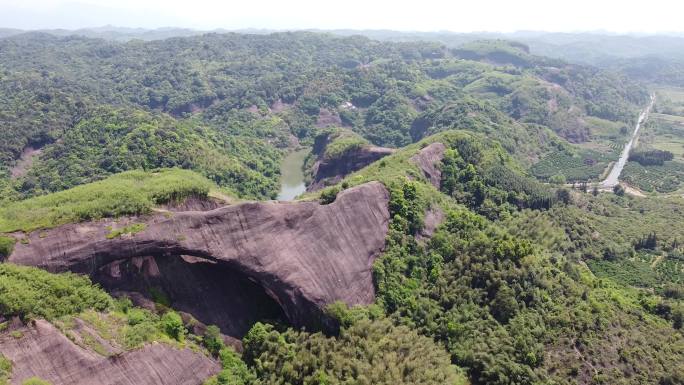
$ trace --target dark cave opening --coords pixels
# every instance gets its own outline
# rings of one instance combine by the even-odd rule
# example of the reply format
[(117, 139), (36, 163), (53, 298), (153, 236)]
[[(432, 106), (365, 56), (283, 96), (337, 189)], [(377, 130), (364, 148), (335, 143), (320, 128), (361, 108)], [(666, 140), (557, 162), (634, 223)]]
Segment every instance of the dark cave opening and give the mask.
[(153, 307), (155, 303), (170, 307), (180, 312), (188, 313), (203, 325), (217, 325), (223, 334), (239, 339), (247, 333), (254, 323), (261, 321), (287, 323), (287, 317), (278, 303), (267, 293), (263, 287), (244, 274), (219, 261), (189, 256), (187, 255), (137, 257), (113, 262), (100, 268), (93, 274), (92, 279), (115, 296), (127, 295), (137, 306)]

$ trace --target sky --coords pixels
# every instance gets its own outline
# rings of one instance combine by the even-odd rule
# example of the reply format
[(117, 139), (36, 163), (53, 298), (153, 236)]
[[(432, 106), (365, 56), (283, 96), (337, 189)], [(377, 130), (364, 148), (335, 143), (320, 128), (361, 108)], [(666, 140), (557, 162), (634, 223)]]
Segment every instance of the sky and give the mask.
[(684, 32), (684, 1), (680, 0), (565, 0), (410, 0), (239, 0), (0, 0), (0, 28), (39, 29), (61, 28), (70, 29), (97, 27), (106, 25), (147, 28), (180, 27), (205, 30), (258, 28), (264, 29), (387, 29), (403, 31), (510, 32), (523, 30), (569, 32), (580, 31), (604, 31), (622, 33)]

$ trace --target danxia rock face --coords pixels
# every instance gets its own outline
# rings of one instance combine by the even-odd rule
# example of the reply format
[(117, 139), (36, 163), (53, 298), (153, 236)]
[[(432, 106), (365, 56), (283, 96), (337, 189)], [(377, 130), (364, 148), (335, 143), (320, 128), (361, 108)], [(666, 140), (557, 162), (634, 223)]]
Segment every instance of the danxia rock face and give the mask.
[[(339, 300), (350, 305), (373, 303), (372, 263), (383, 249), (389, 221), (388, 192), (382, 184), (373, 182), (341, 192), (333, 203), (324, 206), (316, 202), (277, 203), (273, 202), (246, 203), (209, 210), (166, 213), (146, 218), (130, 218), (114, 222), (110, 220), (67, 225), (51, 230), (31, 233), (27, 243), (18, 243), (8, 262), (39, 267), (54, 272), (72, 271), (96, 278), (106, 275), (110, 286), (114, 278), (129, 279), (130, 275), (121, 272), (121, 268), (135, 264), (146, 277), (154, 277), (170, 270), (166, 262), (161, 270), (158, 263), (141, 263), (141, 257), (153, 257), (155, 262), (161, 258), (193, 258), (203, 260), (231, 270), (225, 277), (229, 279), (236, 274), (253, 283), (278, 304), (287, 319), (295, 326), (330, 326), (320, 312), (328, 305)], [(141, 232), (108, 239), (108, 233), (132, 223), (145, 223), (145, 228)], [(205, 306), (198, 313), (200, 322), (203, 313), (211, 310)], [(195, 290), (210, 289), (216, 285), (201, 285)], [(193, 276), (218, 276), (204, 271)], [(187, 302), (201, 294), (188, 294)], [(191, 291), (195, 285), (183, 285)]]
[(19, 384), (32, 377), (44, 379), (55, 385), (138, 385), (142, 384), (157, 385), (197, 385), (220, 370), (219, 363), (203, 354), (187, 348), (179, 349), (166, 344), (154, 343), (132, 351), (122, 352), (116, 347), (106, 346), (112, 350), (108, 357), (78, 346), (47, 321), (39, 320), (32, 325), (24, 326), (12, 333), (6, 331), (0, 334), (0, 352), (13, 363), (12, 370), (12, 384)]
[(362, 146), (346, 152), (338, 158), (332, 159), (321, 159), (317, 160), (313, 167), (313, 179), (311, 183), (307, 188), (307, 191), (314, 191), (322, 189), (326, 186), (338, 183), (346, 176), (365, 167), (374, 162), (382, 158), (395, 152), (395, 149), (373, 146)]

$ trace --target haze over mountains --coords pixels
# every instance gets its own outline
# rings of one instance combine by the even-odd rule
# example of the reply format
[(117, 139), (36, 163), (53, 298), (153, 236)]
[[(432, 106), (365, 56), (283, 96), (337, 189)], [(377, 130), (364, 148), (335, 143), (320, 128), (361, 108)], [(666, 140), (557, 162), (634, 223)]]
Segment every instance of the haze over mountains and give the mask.
[(70, 384), (249, 385), (676, 385), (684, 382), (684, 93), (683, 36), (541, 32), (491, 33), (409, 32), (354, 30), (309, 31), (153, 29), (104, 27), (76, 30), (0, 31), (0, 385)]
[[(684, 33), (673, 32), (669, 33), (635, 33), (625, 34), (597, 31), (571, 33), (567, 32), (522, 31), (509, 33), (489, 32), (458, 33), (454, 32), (407, 32), (388, 30), (354, 30), (339, 29), (327, 30), (309, 29), (309, 31), (331, 33), (344, 36), (361, 35), (380, 40), (393, 41), (438, 41), (452, 47), (476, 40), (489, 39), (505, 39), (519, 41), (529, 45), (532, 53), (543, 56), (556, 57), (573, 62), (596, 65), (607, 65), (610, 59), (647, 57), (684, 60)], [(194, 36), (209, 33), (227, 33), (231, 32), (261, 34), (287, 31), (267, 29), (240, 29), (234, 30), (224, 29), (202, 30), (172, 27), (152, 29), (103, 26), (97, 28), (28, 30), (0, 28), (0, 36), (9, 36), (34, 31), (44, 32), (60, 36), (74, 35), (122, 41), (135, 39), (148, 40), (157, 40), (172, 37)]]

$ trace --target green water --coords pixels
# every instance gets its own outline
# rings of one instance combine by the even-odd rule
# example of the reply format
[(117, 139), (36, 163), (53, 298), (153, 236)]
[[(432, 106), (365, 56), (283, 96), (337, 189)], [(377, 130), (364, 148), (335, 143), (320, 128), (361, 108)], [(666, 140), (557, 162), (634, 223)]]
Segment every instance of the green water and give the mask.
[(278, 200), (289, 201), (293, 200), (299, 195), (305, 192), (306, 188), (304, 180), (304, 176), (302, 168), (306, 157), (309, 152), (309, 149), (305, 149), (292, 152), (285, 157), (281, 165), (281, 189), (277, 198)]

